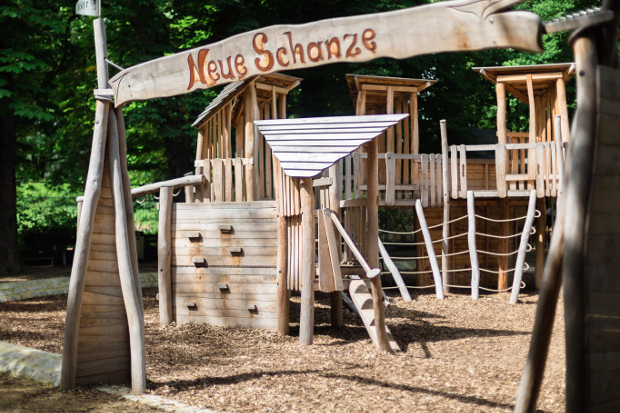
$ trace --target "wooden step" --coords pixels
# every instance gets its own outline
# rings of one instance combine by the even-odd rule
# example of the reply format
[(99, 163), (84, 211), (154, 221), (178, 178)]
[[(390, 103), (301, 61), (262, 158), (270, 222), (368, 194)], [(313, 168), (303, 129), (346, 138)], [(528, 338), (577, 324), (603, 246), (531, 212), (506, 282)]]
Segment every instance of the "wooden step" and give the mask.
[[(371, 285), (369, 280), (351, 280), (349, 287), (349, 292), (353, 301), (374, 344), (378, 348), (376, 329), (375, 325), (372, 295), (370, 291)], [(389, 329), (386, 324), (386, 332), (390, 346), (394, 352), (400, 352), (401, 350), (393, 337)]]

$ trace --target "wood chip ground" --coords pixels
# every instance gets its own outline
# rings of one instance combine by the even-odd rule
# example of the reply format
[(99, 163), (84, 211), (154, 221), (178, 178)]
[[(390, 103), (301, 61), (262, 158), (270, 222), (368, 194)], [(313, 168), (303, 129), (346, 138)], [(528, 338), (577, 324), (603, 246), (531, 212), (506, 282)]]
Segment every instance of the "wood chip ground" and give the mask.
[[(412, 294), (413, 302), (405, 303), (395, 291), (389, 293), (392, 304), (386, 311), (387, 324), (404, 352), (397, 355), (381, 355), (375, 350), (359, 318), (345, 310), (345, 329), (332, 329), (329, 324), (329, 296), (317, 293), (315, 345), (303, 347), (298, 344), (299, 297), (293, 296), (291, 308), (291, 336), (281, 337), (272, 332), (250, 329), (187, 324), (159, 328), (156, 289), (145, 289), (146, 334), (149, 392), (195, 406), (226, 412), (389, 412), (393, 411), (474, 412), (507, 412), (513, 410), (518, 386), (528, 349), (538, 296), (532, 293), (521, 294), (518, 306), (509, 305), (509, 295), (482, 295), (479, 301), (472, 301), (468, 295), (452, 294), (442, 301), (429, 294)], [(0, 304), (0, 340), (55, 353), (61, 352), (66, 304), (66, 296)], [(565, 365), (563, 303), (560, 302), (544, 381), (538, 408), (547, 412), (564, 412)]]

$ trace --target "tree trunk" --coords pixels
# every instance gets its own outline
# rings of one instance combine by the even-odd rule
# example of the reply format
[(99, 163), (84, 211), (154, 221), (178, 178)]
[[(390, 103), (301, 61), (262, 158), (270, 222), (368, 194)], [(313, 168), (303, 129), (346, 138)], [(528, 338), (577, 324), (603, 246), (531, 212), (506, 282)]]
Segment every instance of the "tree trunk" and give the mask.
[(17, 226), (16, 205), (16, 178), (15, 180), (17, 149), (16, 141), (17, 139), (13, 115), (10, 113), (5, 116), (0, 116), (0, 161), (0, 226), (1, 230), (0, 243), (0, 274), (14, 274), (23, 271), (23, 264), (19, 250)]

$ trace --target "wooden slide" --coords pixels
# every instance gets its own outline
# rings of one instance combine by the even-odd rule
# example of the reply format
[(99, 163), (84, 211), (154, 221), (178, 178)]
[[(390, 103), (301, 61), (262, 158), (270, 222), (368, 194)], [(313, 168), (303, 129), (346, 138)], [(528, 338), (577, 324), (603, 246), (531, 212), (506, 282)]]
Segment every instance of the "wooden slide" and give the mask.
[[(370, 285), (370, 280), (351, 280), (349, 287), (349, 292), (352, 299), (374, 344), (378, 347), (377, 334), (376, 335), (375, 319), (372, 295), (369, 289)], [(386, 332), (389, 344), (391, 348), (394, 352), (400, 352), (400, 348), (393, 337), (389, 329), (386, 324)]]

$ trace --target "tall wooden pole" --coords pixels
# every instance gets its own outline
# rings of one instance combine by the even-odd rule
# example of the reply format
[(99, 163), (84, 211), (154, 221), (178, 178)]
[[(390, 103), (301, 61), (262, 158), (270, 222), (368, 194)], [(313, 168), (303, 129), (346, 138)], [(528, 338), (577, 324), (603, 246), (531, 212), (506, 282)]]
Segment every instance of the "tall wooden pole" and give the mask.
[[(502, 255), (498, 257), (499, 268), (498, 283), (497, 290), (506, 290), (508, 286), (508, 255)], [(505, 220), (509, 219), (509, 209), (508, 198), (500, 198), (500, 219)], [(501, 238), (499, 241), (499, 254), (508, 254), (509, 238)], [(505, 237), (509, 235), (509, 222), (500, 222), (500, 236)]]
[[(100, 196), (104, 165), (110, 103), (98, 100), (96, 104), (95, 121), (91, 154), (84, 193), (84, 198), (76, 240), (75, 251), (69, 287), (63, 346), (63, 355), (61, 369), (60, 390), (68, 390), (74, 388), (77, 363), (78, 336), (85, 279), (98, 200)], [(108, 75), (107, 66), (105, 59), (107, 55), (104, 21), (100, 18), (93, 21), (94, 30), (97, 72), (97, 80), (98, 88), (103, 89), (107, 88)]]
[(444, 294), (448, 294), (450, 289), (448, 288), (450, 283), (448, 257), (449, 250), (448, 245), (450, 213), (449, 183), (448, 168), (448, 144), (447, 127), (445, 119), (440, 121), (442, 153), (442, 180), (443, 204), (442, 251), (442, 272), (443, 288)]
[(253, 84), (247, 87), (244, 93), (244, 112), (245, 130), (244, 157), (249, 158), (254, 158), (254, 163), (248, 165), (246, 165), (246, 200), (250, 202), (254, 201), (257, 193), (256, 187), (257, 181), (255, 175), (255, 168), (254, 164), (258, 162), (257, 152), (255, 146), (255, 126), (253, 121), (258, 119), (258, 113), (256, 92), (255, 85)]
[(566, 361), (567, 365), (566, 380), (566, 397), (567, 413), (586, 412), (586, 387), (585, 306), (584, 279), (586, 209), (589, 198), (596, 126), (596, 66), (598, 62), (597, 47), (593, 34), (582, 34), (572, 44), (574, 50), (577, 73), (577, 101), (578, 113), (573, 131), (570, 148), (572, 152), (570, 170), (571, 175), (568, 187), (563, 196), (566, 203), (566, 218), (570, 225), (565, 225), (563, 272), (563, 286), (565, 307)]
[(506, 117), (507, 113), (506, 101), (505, 84), (498, 82), (496, 85), (497, 107), (497, 123), (498, 143), (504, 144), (508, 143), (507, 142)]
[[(378, 183), (378, 150), (377, 141), (374, 139), (367, 144), (368, 154), (367, 181), (367, 261), (370, 268), (379, 268), (378, 233), (378, 200), (379, 194)], [(386, 331), (383, 302), (383, 294), (380, 276), (371, 279), (373, 303), (378, 346), (380, 351), (389, 352), (393, 352), (389, 344)]]
[(541, 212), (541, 216), (537, 218), (536, 229), (536, 253), (535, 276), (535, 285), (536, 289), (540, 289), (541, 286), (545, 262), (545, 252), (546, 230), (546, 198), (537, 198), (537, 210)]
[(314, 287), (315, 265), (315, 245), (314, 222), (314, 207), (315, 203), (313, 187), (311, 178), (304, 178), (301, 183), (302, 232), (303, 236), (302, 242), (301, 275), (302, 286), (301, 290), (300, 338), (300, 344), (309, 345), (313, 343), (314, 309)]
[[(278, 241), (277, 264), (277, 298), (278, 332), (279, 335), (287, 335), (289, 332), (289, 313), (290, 305), (288, 285), (288, 275), (287, 271), (288, 267), (288, 249), (287, 222), (282, 207), (284, 198), (283, 187), (283, 179), (289, 179), (284, 176), (278, 159), (273, 155), (273, 166), (277, 204), (277, 219)], [(286, 119), (286, 94), (280, 94), (278, 98), (279, 102), (279, 110), (278, 119)], [(276, 113), (274, 109), (273, 117)]]
[[(338, 161), (334, 165), (329, 168), (329, 177), (332, 178), (333, 182), (329, 189), (329, 201), (330, 209), (335, 212), (340, 220), (340, 203), (338, 187), (341, 183), (338, 172)], [(335, 291), (331, 293), (331, 321), (332, 327), (341, 328), (344, 326), (343, 315), (343, 299), (341, 291)], [(342, 256), (342, 250), (339, 246), (338, 251), (338, 262), (341, 262)], [(340, 240), (340, 236), (338, 234), (338, 240)]]
[(174, 187), (168, 186), (164, 186), (160, 189), (159, 210), (159, 215), (158, 238), (157, 244), (158, 248), (158, 278), (160, 326), (165, 326), (171, 324), (173, 320), (171, 274), (171, 228), (173, 196)]
[(114, 205), (115, 232), (117, 260), (121, 287), (128, 321), (131, 356), (132, 393), (137, 394), (142, 394), (146, 392), (146, 362), (144, 324), (141, 301), (137, 297), (136, 290), (140, 287), (135, 285), (136, 279), (133, 274), (129, 237), (134, 235), (129, 233), (125, 205), (119, 150), (118, 129), (114, 112), (110, 112), (108, 119), (109, 123), (108, 130), (108, 145), (107, 143), (110, 177), (110, 183)]

